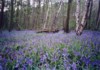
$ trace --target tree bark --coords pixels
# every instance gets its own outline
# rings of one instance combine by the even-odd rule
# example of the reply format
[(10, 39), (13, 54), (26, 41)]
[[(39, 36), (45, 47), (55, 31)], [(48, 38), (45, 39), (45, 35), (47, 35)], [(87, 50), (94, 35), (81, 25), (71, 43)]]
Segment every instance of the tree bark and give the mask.
[(75, 13), (76, 19), (76, 28), (75, 30), (77, 33), (78, 29), (78, 28), (80, 24), (80, 0), (76, 0), (76, 15)]
[(46, 29), (47, 22), (50, 9), (51, 5), (51, 3), (49, 6), (49, 0), (47, 0), (46, 5), (48, 2), (48, 7), (47, 5), (48, 8), (46, 12), (46, 15), (44, 23), (43, 29)]
[[(59, 8), (56, 13), (52, 24), (51, 27), (52, 30), (54, 30), (57, 29), (55, 27), (57, 19), (58, 16), (60, 11), (61, 11), (63, 1), (62, 3), (62, 0), (60, 2)], [(55, 28), (55, 29), (54, 29), (54, 28)]]
[(11, 0), (11, 8), (10, 19), (10, 25), (9, 30), (10, 32), (13, 28), (13, 22), (14, 10), (13, 4), (14, 0)]
[(90, 4), (90, 0), (85, 0), (85, 7), (83, 13), (83, 15), (81, 23), (78, 28), (78, 31), (76, 33), (77, 35), (81, 35), (84, 28), (86, 24), (88, 16), (89, 9), (90, 5), (88, 4)]
[(3, 24), (4, 18), (4, 8), (5, 0), (1, 0), (2, 3), (1, 8), (0, 20), (0, 30), (2, 28), (4, 23)]
[(90, 23), (91, 20), (91, 17), (93, 4), (93, 0), (89, 0), (89, 9), (87, 17), (87, 23), (86, 21), (87, 28), (90, 28), (91, 21)]
[(66, 22), (64, 24), (64, 32), (68, 33), (69, 31), (69, 25), (70, 13), (72, 0), (68, 0), (68, 4), (67, 15)]
[(29, 29), (30, 27), (30, 8), (29, 10), (30, 6), (30, 0), (27, 0), (27, 24), (26, 29)]
[(40, 24), (40, 18), (41, 6), (41, 0), (37, 0), (37, 5), (38, 3), (37, 8), (37, 17), (36, 24), (36, 28), (37, 30), (39, 25), (37, 24)]
[(17, 30), (19, 22), (18, 17), (19, 19), (19, 8), (18, 1), (16, 0), (16, 5), (17, 3), (16, 8), (17, 8), (16, 11), (16, 22), (14, 26)]
[(98, 29), (100, 25), (100, 0), (99, 0), (99, 4), (98, 9), (96, 20), (96, 29)]

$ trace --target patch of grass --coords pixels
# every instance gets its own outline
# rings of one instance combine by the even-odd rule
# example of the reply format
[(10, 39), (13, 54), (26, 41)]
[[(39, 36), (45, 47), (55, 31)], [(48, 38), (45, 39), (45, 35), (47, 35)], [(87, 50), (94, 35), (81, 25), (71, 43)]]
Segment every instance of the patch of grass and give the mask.
[(69, 27), (71, 30), (75, 29), (76, 24), (75, 20), (71, 20), (69, 26)]

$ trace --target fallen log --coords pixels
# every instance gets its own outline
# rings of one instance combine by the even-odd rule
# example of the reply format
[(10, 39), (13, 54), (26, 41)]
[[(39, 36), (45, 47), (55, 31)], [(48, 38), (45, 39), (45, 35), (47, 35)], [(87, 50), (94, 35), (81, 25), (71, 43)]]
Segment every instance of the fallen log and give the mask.
[(55, 30), (44, 29), (44, 30), (37, 31), (37, 33), (56, 33), (60, 31), (60, 30), (57, 29)]

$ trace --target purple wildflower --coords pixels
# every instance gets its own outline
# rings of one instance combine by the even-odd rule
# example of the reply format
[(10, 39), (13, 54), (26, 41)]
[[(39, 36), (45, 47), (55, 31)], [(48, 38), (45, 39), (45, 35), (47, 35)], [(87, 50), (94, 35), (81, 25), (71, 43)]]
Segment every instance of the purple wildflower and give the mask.
[(73, 70), (77, 70), (77, 67), (75, 62), (73, 62), (72, 66)]
[(0, 64), (0, 70), (3, 70), (3, 68)]
[(87, 67), (90, 63), (91, 63), (90, 58), (82, 57), (81, 61), (82, 59), (83, 63), (84, 61)]
[(62, 53), (63, 57), (65, 57), (69, 55), (67, 51), (67, 48), (63, 48), (63, 52)]
[(45, 62), (47, 58), (45, 54), (44, 54), (40, 56), (40, 62), (43, 63)]
[(95, 65), (96, 65), (100, 67), (100, 60), (96, 60), (90, 63), (94, 66)]
[(30, 66), (32, 67), (33, 61), (32, 59), (28, 58), (26, 58), (26, 63)]

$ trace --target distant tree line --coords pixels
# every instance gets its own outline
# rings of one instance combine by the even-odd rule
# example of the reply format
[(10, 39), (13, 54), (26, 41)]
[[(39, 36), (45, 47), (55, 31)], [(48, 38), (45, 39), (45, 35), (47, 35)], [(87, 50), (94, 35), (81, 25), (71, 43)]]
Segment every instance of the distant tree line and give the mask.
[(31, 0), (1, 0), (0, 3), (0, 29), (6, 29), (10, 31), (14, 29), (19, 30), (28, 29), (37, 30), (46, 29), (51, 30), (60, 29), (64, 29), (65, 32), (69, 32), (70, 28), (71, 29), (77, 28), (74, 30), (76, 30), (77, 34), (81, 34), (84, 28), (86, 29), (99, 30), (100, 30), (100, 0), (68, 0), (68, 2), (63, 2), (63, 0), (62, 0), (59, 2), (54, 3), (53, 0), (33, 0), (31, 3)]

